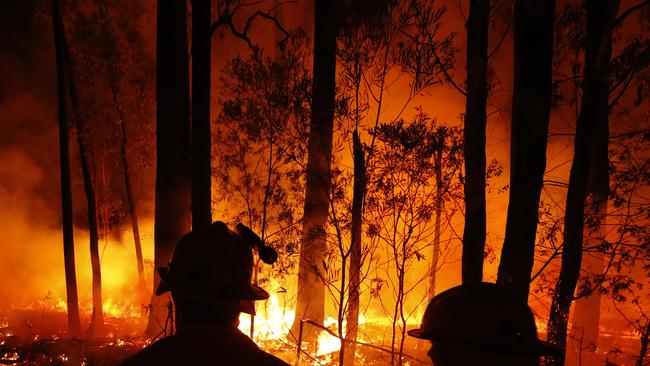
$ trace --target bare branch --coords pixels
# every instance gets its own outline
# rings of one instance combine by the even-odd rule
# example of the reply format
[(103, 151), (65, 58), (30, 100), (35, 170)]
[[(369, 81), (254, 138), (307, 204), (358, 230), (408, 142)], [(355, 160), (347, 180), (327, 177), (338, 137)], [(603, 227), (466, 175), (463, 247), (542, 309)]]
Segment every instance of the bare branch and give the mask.
[(615, 28), (621, 25), (627, 17), (636, 11), (648, 5), (650, 5), (650, 0), (645, 0), (629, 8), (624, 12), (617, 18), (615, 20), (613, 24), (613, 28)]
[(260, 17), (270, 21), (284, 34), (284, 38), (279, 43), (280, 48), (285, 44), (289, 37), (289, 33), (280, 23), (276, 17), (269, 13), (282, 4), (288, 3), (294, 1), (286, 1), (276, 5), (268, 11), (265, 12), (258, 10), (248, 18), (244, 24), (243, 30), (239, 31), (235, 25), (233, 20), (233, 16), (241, 7), (253, 5), (255, 3), (247, 3), (237, 7), (230, 11), (227, 5), (224, 14), (219, 17), (217, 21), (212, 24), (211, 29), (211, 34), (213, 34), (223, 26), (227, 26), (233, 36), (234, 36), (245, 41), (250, 49), (257, 49), (248, 35), (251, 28), (256, 18)]

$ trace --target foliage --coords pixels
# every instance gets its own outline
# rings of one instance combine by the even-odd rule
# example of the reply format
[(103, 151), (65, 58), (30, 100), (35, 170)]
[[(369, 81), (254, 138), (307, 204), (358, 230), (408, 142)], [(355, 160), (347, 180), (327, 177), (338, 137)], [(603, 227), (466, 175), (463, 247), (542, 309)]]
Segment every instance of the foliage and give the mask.
[(307, 66), (309, 48), (303, 32), (296, 32), (290, 37), (286, 48), (274, 57), (265, 56), (262, 49), (254, 50), (248, 58), (237, 57), (228, 62), (222, 82), (224, 95), (214, 134), (215, 164), (213, 174), (218, 184), (217, 202), (226, 209), (228, 220), (244, 222), (259, 233), (265, 240), (283, 253), (280, 257), (286, 260), (275, 269), (285, 274), (292, 265), (286, 259), (297, 252), (300, 232), (299, 223), (301, 203), (304, 198), (304, 176), (310, 107), (311, 79)]
[(126, 216), (126, 200), (121, 165), (112, 163), (119, 160), (120, 123), (126, 124), (129, 135), (128, 142), (130, 162), (134, 172), (150, 168), (153, 150), (153, 104), (149, 101), (153, 95), (153, 85), (151, 75), (154, 71), (152, 57), (145, 52), (143, 35), (137, 29), (142, 10), (139, 5), (121, 1), (112, 5), (93, 4), (75, 9), (71, 14), (70, 48), (78, 91), (78, 114), (74, 117), (81, 119), (83, 137), (88, 147), (94, 184), (97, 188), (99, 219), (107, 231), (120, 227)]
[[(418, 307), (409, 307), (405, 302), (407, 296), (414, 294), (420, 283), (427, 278), (428, 272), (420, 278), (414, 277), (412, 271), (415, 263), (424, 260), (426, 256), (424, 251), (432, 245), (433, 229), (431, 225), (438, 201), (447, 202), (462, 198), (462, 185), (458, 177), (462, 164), (462, 135), (459, 129), (436, 124), (426, 113), (421, 111), (409, 121), (401, 119), (393, 123), (383, 123), (373, 131), (380, 143), (368, 172), (369, 181), (366, 205), (367, 217), (367, 236), (385, 251), (386, 265), (380, 269), (396, 304), (389, 311), (382, 298), (377, 297), (383, 309), (393, 320), (393, 350), (396, 345), (396, 326), (400, 332), (399, 353), (402, 354), (407, 321)], [(435, 177), (437, 172), (441, 173), (442, 186), (437, 188)], [(453, 217), (455, 209), (446, 214)], [(443, 165), (438, 165), (435, 161), (441, 161)], [(436, 159), (437, 154), (443, 155)], [(426, 298), (420, 298), (421, 303)]]

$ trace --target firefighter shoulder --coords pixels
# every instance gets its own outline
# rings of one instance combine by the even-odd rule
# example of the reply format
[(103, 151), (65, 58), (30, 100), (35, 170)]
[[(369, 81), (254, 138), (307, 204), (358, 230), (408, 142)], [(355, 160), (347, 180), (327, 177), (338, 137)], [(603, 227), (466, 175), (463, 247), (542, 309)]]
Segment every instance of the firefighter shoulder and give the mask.
[(181, 239), (174, 250), (169, 266), (157, 269), (161, 280), (156, 296), (170, 291), (174, 302), (177, 331), (174, 335), (162, 338), (123, 362), (122, 366), (141, 365), (259, 365), (282, 366), (287, 364), (278, 358), (261, 350), (254, 342), (237, 328), (240, 312), (254, 314), (254, 301), (267, 299), (269, 295), (265, 290), (251, 283), (253, 267), (253, 247), (272, 252), (272, 248), (264, 246), (256, 235), (246, 227), (238, 225), (237, 231), (232, 231), (223, 222), (215, 222), (208, 227), (190, 232)]
[(488, 365), (508, 366), (513, 365), (521, 366), (538, 365), (541, 356), (559, 355), (558, 350), (549, 344), (538, 339), (534, 317), (529, 307), (519, 299), (511, 290), (492, 283), (477, 283), (454, 287), (435, 296), (428, 305), (423, 316), (420, 328), (407, 332), (411, 336), (431, 341), (432, 345), (429, 355), (435, 366)]

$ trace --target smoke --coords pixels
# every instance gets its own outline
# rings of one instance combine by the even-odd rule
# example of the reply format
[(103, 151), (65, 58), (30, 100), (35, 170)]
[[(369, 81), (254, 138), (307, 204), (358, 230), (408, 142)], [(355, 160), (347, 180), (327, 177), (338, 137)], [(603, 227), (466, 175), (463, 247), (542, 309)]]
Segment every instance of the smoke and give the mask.
[[(56, 79), (50, 11), (42, 0), (4, 3), (6, 9), (0, 15), (0, 36), (3, 40), (0, 50), (0, 147), (0, 277), (3, 282), (0, 298), (0, 309), (49, 307), (61, 309), (66, 297), (62, 247), (60, 185), (59, 166)], [(107, 313), (130, 311), (126, 308), (134, 304), (137, 284), (136, 261), (130, 233), (125, 230), (113, 235), (109, 241), (100, 240), (100, 252), (102, 256), (104, 299), (112, 308)], [(77, 278), (82, 312), (86, 303), (90, 303), (91, 278), (87, 231), (76, 228), (75, 237)], [(76, 145), (70, 144), (70, 155), (73, 173), (75, 224), (85, 225), (85, 203), (76, 155)], [(145, 258), (153, 258), (153, 230), (151, 222), (141, 222)]]

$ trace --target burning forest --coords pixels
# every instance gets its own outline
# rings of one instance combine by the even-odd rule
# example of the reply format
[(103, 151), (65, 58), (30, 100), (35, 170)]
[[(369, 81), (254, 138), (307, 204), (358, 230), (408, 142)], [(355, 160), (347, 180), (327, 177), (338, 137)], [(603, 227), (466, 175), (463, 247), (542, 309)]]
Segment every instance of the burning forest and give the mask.
[[(4, 2), (0, 18), (0, 217), (2, 237), (0, 244), (0, 365), (96, 365), (193, 363), (329, 365), (435, 365), (458, 349), (479, 349), (489, 342), (494, 358), (526, 345), (537, 346), (531, 365), (560, 366), (597, 365), (650, 366), (650, 49), (650, 0), (287, 0), (114, 0), (24, 0)], [(490, 322), (513, 321), (519, 311), (528, 333), (514, 329), (515, 344), (492, 335)], [(444, 365), (529, 365), (523, 362), (470, 362), (471, 352), (460, 351), (465, 360)], [(149, 361), (163, 347), (184, 347), (161, 363)]]

